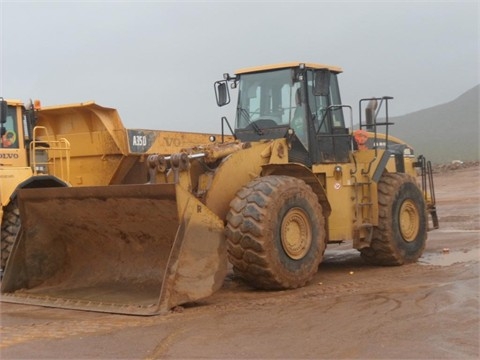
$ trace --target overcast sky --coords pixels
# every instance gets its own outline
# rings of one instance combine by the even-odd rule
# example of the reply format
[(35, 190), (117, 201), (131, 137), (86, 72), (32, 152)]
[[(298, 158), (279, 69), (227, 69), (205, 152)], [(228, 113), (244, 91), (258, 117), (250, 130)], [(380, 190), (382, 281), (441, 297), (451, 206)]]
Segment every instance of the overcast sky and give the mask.
[(212, 84), (226, 72), (233, 73), (237, 68), (289, 61), (317, 62), (341, 66), (345, 71), (339, 77), (343, 103), (353, 106), (357, 118), (358, 100), (365, 97), (389, 95), (395, 98), (389, 107), (392, 115), (402, 115), (450, 101), (480, 83), (479, 74), (480, 58), (479, 1), (215, 1), (16, 1), (0, 0), (1, 41), (0, 96), (25, 100), (40, 99), (45, 106), (93, 100), (100, 105), (117, 108), (126, 127), (137, 128), (191, 131), (220, 132), (220, 116), (227, 115), (233, 124), (233, 104), (228, 108), (217, 108)]

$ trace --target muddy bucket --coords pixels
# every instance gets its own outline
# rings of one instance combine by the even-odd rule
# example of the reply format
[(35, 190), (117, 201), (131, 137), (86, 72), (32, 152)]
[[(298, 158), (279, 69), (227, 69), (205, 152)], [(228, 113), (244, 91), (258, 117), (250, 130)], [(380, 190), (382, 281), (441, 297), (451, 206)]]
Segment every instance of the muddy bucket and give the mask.
[(125, 185), (96, 187), (28, 189), (19, 192), (19, 206), (22, 226), (6, 267), (1, 289), (1, 301), (65, 308), (126, 314), (149, 315), (165, 313), (174, 306), (207, 297), (220, 288), (227, 270), (226, 250), (223, 235), (223, 222), (199, 201), (179, 185), (169, 184)]

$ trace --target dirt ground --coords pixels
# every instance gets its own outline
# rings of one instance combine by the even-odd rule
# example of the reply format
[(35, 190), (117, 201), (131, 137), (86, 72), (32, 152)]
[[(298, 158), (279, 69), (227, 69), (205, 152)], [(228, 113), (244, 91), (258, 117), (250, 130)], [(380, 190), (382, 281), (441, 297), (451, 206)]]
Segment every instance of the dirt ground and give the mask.
[(252, 290), (233, 277), (229, 277), (221, 290), (209, 298), (187, 307), (179, 308), (165, 316), (139, 317), (57, 309), (1, 303), (0, 354), (1, 359), (90, 359), (94, 358), (159, 359), (212, 358), (219, 359), (340, 358), (371, 359), (375, 358), (456, 359), (480, 359), (479, 263), (480, 251), (480, 169), (477, 165), (452, 169), (439, 168), (435, 178), (438, 214), (441, 228), (430, 232), (425, 252), (418, 263), (399, 267), (376, 267), (365, 265), (350, 244), (330, 246), (315, 278), (308, 286), (293, 291), (267, 292)]

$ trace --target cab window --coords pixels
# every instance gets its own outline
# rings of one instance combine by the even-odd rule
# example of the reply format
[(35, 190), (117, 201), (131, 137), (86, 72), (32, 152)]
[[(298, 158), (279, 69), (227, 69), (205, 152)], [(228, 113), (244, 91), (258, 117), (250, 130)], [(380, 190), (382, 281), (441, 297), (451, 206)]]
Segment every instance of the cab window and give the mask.
[(17, 108), (12, 106), (8, 106), (6, 120), (4, 123), (0, 124), (1, 140), (1, 146), (4, 148), (18, 148), (17, 127)]
[(326, 110), (331, 105), (340, 105), (341, 103), (340, 94), (336, 74), (331, 74), (330, 78), (329, 95), (324, 95), (315, 96), (313, 91), (314, 85), (314, 72), (310, 70), (307, 74), (307, 79), (309, 103), (316, 131), (320, 133), (331, 133), (332, 127), (344, 127), (343, 109)]
[[(330, 99), (331, 105), (342, 105), (339, 88), (338, 84), (338, 80), (336, 75), (332, 74), (330, 77)], [(343, 112), (343, 108), (332, 110), (332, 121), (334, 127), (345, 127)]]

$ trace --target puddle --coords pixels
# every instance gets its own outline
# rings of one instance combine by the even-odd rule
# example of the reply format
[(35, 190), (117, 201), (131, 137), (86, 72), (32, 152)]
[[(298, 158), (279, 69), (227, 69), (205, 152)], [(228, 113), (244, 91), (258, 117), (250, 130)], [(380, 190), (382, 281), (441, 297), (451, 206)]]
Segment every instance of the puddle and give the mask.
[[(462, 251), (451, 251), (450, 249), (440, 250), (436, 252), (425, 252), (417, 262), (422, 265), (449, 266), (458, 263), (463, 263), (475, 261), (476, 262), (480, 262), (480, 249), (474, 249)], [(359, 252), (355, 249), (343, 250), (326, 250), (323, 263), (344, 263), (350, 261), (355, 261), (360, 258)]]
[[(421, 265), (448, 266), (458, 263), (476, 262), (480, 264), (480, 248), (467, 249), (461, 250), (453, 250), (449, 248), (442, 249), (435, 250), (425, 251), (421, 257), (416, 262)], [(322, 263), (330, 264), (335, 263), (363, 263), (358, 250), (354, 249), (347, 245), (339, 245), (340, 249), (330, 245), (325, 252), (324, 258)], [(435, 230), (436, 232), (453, 233), (478, 233), (480, 238), (480, 232), (477, 230), (465, 230), (443, 229), (441, 230)]]
[(424, 253), (422, 257), (418, 260), (418, 264), (425, 265), (448, 266), (457, 263), (464, 263), (468, 262), (473, 261), (479, 262), (480, 258), (480, 249), (474, 249), (466, 251), (449, 251), (448, 252), (446, 248), (444, 251), (436, 253)]
[(432, 230), (436, 233), (478, 233), (480, 234), (478, 229), (465, 230), (465, 229), (445, 228), (441, 229)]

